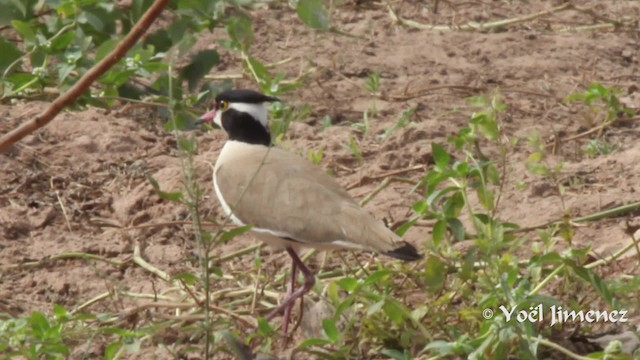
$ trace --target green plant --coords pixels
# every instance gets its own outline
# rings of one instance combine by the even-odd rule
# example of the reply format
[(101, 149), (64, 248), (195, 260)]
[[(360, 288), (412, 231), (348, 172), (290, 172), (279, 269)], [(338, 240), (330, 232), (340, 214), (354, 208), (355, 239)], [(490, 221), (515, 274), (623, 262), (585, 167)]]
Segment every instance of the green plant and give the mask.
[(590, 139), (588, 143), (581, 148), (582, 152), (590, 158), (594, 158), (600, 156), (609, 154), (614, 152), (619, 149), (619, 144), (612, 144), (603, 139)]
[(367, 77), (367, 79), (364, 86), (364, 89), (372, 95), (376, 96), (379, 95), (380, 87), (380, 73), (378, 72), (370, 72)]
[(349, 140), (348, 144), (342, 144), (343, 147), (349, 150), (354, 157), (358, 162), (362, 162), (362, 155), (358, 141), (355, 136), (352, 135), (354, 134), (349, 134)]
[(312, 162), (315, 166), (321, 163), (324, 157), (324, 148), (320, 148), (316, 150), (310, 149), (309, 149), (307, 153), (307, 157), (311, 163)]
[[(574, 220), (567, 217), (537, 229), (537, 233), (528, 235), (516, 224), (500, 219), (500, 201), (509, 166), (505, 159), (514, 143), (501, 131), (501, 115), (507, 106), (497, 93), (491, 97), (473, 97), (467, 102), (474, 110), (467, 125), (450, 137), (448, 146), (432, 143), (432, 153), (435, 165), (422, 179), (414, 190), (422, 192), (424, 198), (414, 203), (412, 216), (395, 231), (402, 235), (418, 222), (428, 220), (433, 224), (431, 236), (423, 245), (429, 250), (424, 266), (411, 269), (394, 266), (362, 269), (332, 282), (327, 286), (327, 296), (336, 309), (333, 317), (323, 323), (325, 337), (308, 340), (299, 345), (299, 350), (327, 359), (358, 358), (367, 357), (369, 349), (375, 349), (394, 359), (462, 357), (472, 359), (505, 358), (512, 356), (523, 359), (535, 359), (551, 350), (578, 357), (549, 339), (557, 329), (568, 325), (556, 325), (553, 331), (532, 321), (514, 321), (512, 314), (541, 307), (550, 312), (551, 307), (560, 305), (574, 309), (590, 308), (595, 298), (611, 309), (626, 308), (612, 290), (614, 282), (601, 279), (594, 270), (598, 264), (587, 264), (589, 247), (570, 247), (565, 251), (557, 251), (558, 238), (569, 241), (573, 235)], [(474, 245), (463, 253), (453, 244), (467, 240)], [(402, 295), (418, 288), (419, 299), (409, 302)], [(539, 174), (547, 175), (553, 171), (541, 163)], [(401, 286), (393, 279), (405, 275)], [(554, 289), (561, 289), (559, 295), (550, 296)], [(589, 293), (588, 300), (575, 296)], [(487, 158), (490, 148), (496, 159)], [(606, 215), (593, 215), (588, 222)], [(521, 258), (524, 249), (530, 251)]]
[(53, 309), (53, 317), (47, 317), (44, 313), (36, 311), (32, 312), (28, 317), (0, 321), (0, 353), (8, 355), (12, 357), (21, 356), (30, 359), (37, 359), (41, 358), (54, 359), (62, 359), (66, 357), (70, 354), (70, 350), (65, 341), (65, 324), (72, 320), (64, 308), (56, 304)]
[(351, 124), (351, 128), (360, 133), (364, 137), (369, 133), (371, 117), (375, 117), (377, 113), (375, 103), (372, 103), (363, 113), (362, 122), (354, 122)]
[(390, 136), (397, 130), (406, 127), (411, 124), (410, 118), (415, 114), (415, 108), (408, 108), (403, 110), (396, 121), (393, 125), (385, 129), (384, 133), (380, 135), (379, 134), (379, 138), (384, 141)]
[(578, 101), (583, 102), (588, 108), (592, 116), (599, 122), (611, 122), (624, 115), (633, 115), (636, 113), (631, 109), (627, 108), (619, 101), (618, 96), (620, 90), (613, 87), (606, 87), (600, 83), (594, 82), (588, 86), (584, 92), (578, 92), (570, 94), (565, 98), (564, 102)]
[[(152, 1), (134, 0), (130, 8), (121, 8), (108, 1), (99, 0), (82, 2), (67, 0), (50, 2), (3, 2), (0, 6), (0, 12), (20, 14), (9, 21), (23, 44), (19, 47), (3, 39), (0, 47), (10, 54), (0, 66), (2, 77), (3, 99), (15, 97), (49, 97), (67, 89), (96, 62), (108, 54), (141, 16)], [(177, 13), (173, 22), (149, 35), (144, 42), (131, 49), (123, 60), (101, 77), (91, 90), (78, 99), (77, 104), (90, 104), (98, 106), (110, 106), (117, 99), (125, 99), (167, 102), (166, 76), (167, 66), (162, 60), (167, 52), (176, 51), (185, 55), (196, 41), (194, 33), (215, 23), (221, 14), (220, 1), (194, 1), (187, 7), (185, 0), (173, 3), (171, 10)], [(179, 86), (182, 82), (188, 83), (189, 89), (194, 89), (199, 80), (218, 62), (218, 53), (209, 49), (195, 54), (174, 81), (176, 97), (182, 98), (182, 92)], [(149, 84), (145, 80), (153, 77), (157, 79)]]

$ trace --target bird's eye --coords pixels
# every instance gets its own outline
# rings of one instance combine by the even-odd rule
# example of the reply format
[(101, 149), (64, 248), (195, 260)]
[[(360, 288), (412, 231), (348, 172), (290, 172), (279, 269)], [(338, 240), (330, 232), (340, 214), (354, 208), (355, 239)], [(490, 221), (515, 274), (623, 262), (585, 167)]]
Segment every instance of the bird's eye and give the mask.
[(228, 101), (224, 100), (221, 100), (218, 106), (218, 108), (222, 111), (223, 111), (227, 109), (229, 105)]

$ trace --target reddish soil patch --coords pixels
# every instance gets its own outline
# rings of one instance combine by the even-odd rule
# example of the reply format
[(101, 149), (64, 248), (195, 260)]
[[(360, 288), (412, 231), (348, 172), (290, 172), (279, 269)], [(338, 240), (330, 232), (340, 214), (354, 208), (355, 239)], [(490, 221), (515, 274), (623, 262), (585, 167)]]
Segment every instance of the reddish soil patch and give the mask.
[[(276, 68), (292, 77), (311, 69), (302, 88), (283, 97), (290, 104), (310, 104), (312, 112), (306, 121), (294, 123), (281, 146), (305, 155), (309, 149), (324, 149), (323, 165), (359, 200), (378, 186), (384, 174), (414, 167), (400, 175), (417, 180), (431, 164), (431, 142), (447, 145), (446, 139), (467, 124), (470, 111), (463, 98), (499, 89), (508, 106), (502, 126), (505, 134), (521, 141), (508, 156), (508, 177), (500, 208), (501, 217), (525, 227), (543, 224), (569, 214), (575, 218), (640, 199), (640, 128), (636, 121), (607, 128), (604, 135), (607, 141), (620, 147), (610, 154), (589, 159), (582, 150), (590, 137), (560, 143), (550, 162), (565, 162), (562, 175), (566, 180), (566, 192), (562, 199), (550, 183), (525, 171), (524, 161), (531, 152), (526, 140), (534, 131), (547, 141), (575, 136), (596, 125), (580, 105), (560, 102), (568, 94), (595, 82), (621, 89), (620, 98), (628, 107), (640, 109), (638, 33), (610, 30), (561, 32), (562, 26), (590, 24), (594, 17), (575, 11), (562, 12), (494, 31), (422, 31), (394, 25), (382, 2), (358, 1), (341, 6), (332, 20), (344, 30), (362, 36), (357, 38), (315, 33), (301, 25), (294, 12), (287, 9), (252, 11), (257, 40), (252, 54), (268, 63), (291, 57), (293, 61)], [(151, 264), (172, 274), (197, 269), (192, 259), (196, 250), (189, 226), (171, 225), (125, 230), (117, 229), (145, 224), (189, 220), (187, 208), (159, 199), (144, 175), (152, 174), (165, 192), (181, 189), (181, 168), (173, 135), (162, 130), (159, 115), (133, 112), (121, 107), (108, 112), (96, 109), (65, 112), (44, 129), (28, 137), (0, 156), (0, 310), (19, 315), (35, 310), (49, 311), (54, 302), (71, 308), (113, 288), (148, 294), (163, 290), (168, 286), (141, 268), (70, 258), (17, 269), (7, 267), (70, 252), (83, 252), (123, 261), (130, 259), (136, 243), (142, 243), (143, 257)], [(423, 23), (449, 24), (519, 16), (551, 8), (555, 1), (471, 3), (453, 8), (453, 2), (441, 1), (439, 14), (430, 13), (420, 1), (405, 1), (396, 13)], [(638, 212), (578, 228), (573, 244), (593, 246), (594, 253), (605, 256), (629, 242), (627, 223), (638, 224)], [(409, 194), (412, 185), (394, 181), (365, 206), (374, 214), (392, 224), (405, 219), (419, 194)], [(225, 137), (221, 133), (198, 133), (200, 153), (196, 159), (197, 177), (205, 191), (204, 216), (218, 220), (221, 211), (212, 190), (210, 168)], [(45, 103), (20, 103), (0, 106), (0, 133), (5, 133), (44, 109)], [(350, 122), (360, 122), (364, 111), (375, 101), (377, 112), (366, 135), (359, 137), (363, 160), (359, 163), (345, 146), (352, 131)], [(595, 6), (604, 18), (640, 19), (640, 8), (632, 2), (583, 1), (581, 6)], [(223, 61), (211, 74), (239, 74), (242, 68), (236, 54), (221, 51)], [(401, 112), (410, 107), (416, 108), (411, 124), (381, 141), (378, 136), (395, 123)], [(374, 98), (361, 89), (370, 71), (380, 71), (383, 98)], [(274, 272), (288, 260), (284, 255), (264, 250), (263, 273)], [(223, 266), (226, 273), (239, 273), (253, 268), (251, 254)], [(431, 238), (429, 227), (414, 227), (405, 237), (419, 247)], [(226, 34), (220, 29), (199, 39), (199, 48), (213, 48)], [(92, 310), (128, 308), (133, 301), (117, 299), (93, 305)], [(243, 248), (254, 241), (248, 235), (216, 250), (224, 253)], [(637, 260), (615, 271), (639, 273)], [(328, 115), (334, 125), (321, 131), (322, 119)], [(253, 86), (249, 79), (237, 81), (238, 86)]]

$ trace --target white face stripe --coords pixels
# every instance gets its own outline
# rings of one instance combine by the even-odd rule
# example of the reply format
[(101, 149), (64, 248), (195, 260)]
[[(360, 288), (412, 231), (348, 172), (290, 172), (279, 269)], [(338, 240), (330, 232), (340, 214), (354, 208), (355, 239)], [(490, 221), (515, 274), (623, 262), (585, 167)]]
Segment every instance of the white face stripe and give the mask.
[[(268, 129), (267, 110), (265, 103), (241, 103), (229, 103), (229, 107), (239, 112), (243, 112), (249, 114), (260, 122), (264, 127)], [(222, 128), (221, 118), (223, 111), (219, 110), (216, 114), (214, 120), (213, 120), (215, 124)]]
[(222, 129), (223, 129), (222, 122), (221, 124), (221, 119), (222, 111), (216, 111), (215, 116), (213, 120), (213, 121), (216, 125)]

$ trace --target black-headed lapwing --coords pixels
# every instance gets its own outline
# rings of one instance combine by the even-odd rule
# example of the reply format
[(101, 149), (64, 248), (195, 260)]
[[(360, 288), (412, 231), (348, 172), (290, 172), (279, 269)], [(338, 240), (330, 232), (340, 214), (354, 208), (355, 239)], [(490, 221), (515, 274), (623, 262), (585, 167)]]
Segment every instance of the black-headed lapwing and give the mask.
[[(267, 321), (285, 310), (284, 331), (286, 335), (291, 307), (295, 301), (311, 289), (315, 281), (313, 273), (306, 267), (297, 254), (298, 247), (310, 247), (320, 249), (346, 249), (372, 251), (409, 261), (421, 258), (414, 246), (401, 240), (396, 234), (358, 205), (340, 185), (320, 168), (298, 156), (273, 146), (268, 125), (266, 104), (279, 99), (250, 90), (228, 90), (217, 95), (212, 109), (201, 117), (198, 122), (213, 122), (227, 132), (228, 140), (224, 145), (215, 164), (213, 176), (214, 191), (225, 213), (238, 225), (252, 224), (251, 232), (259, 239), (273, 246), (285, 249), (293, 260), (291, 285), (286, 299), (266, 316)], [(305, 277), (303, 288), (292, 291), (298, 267)]]

